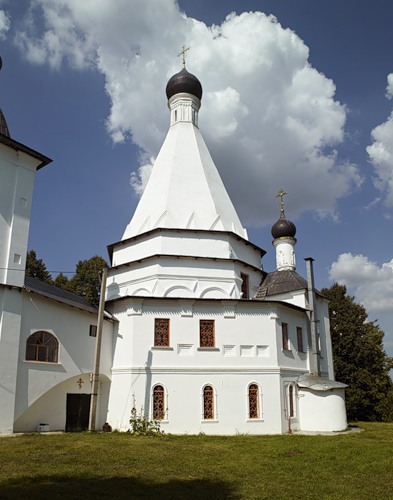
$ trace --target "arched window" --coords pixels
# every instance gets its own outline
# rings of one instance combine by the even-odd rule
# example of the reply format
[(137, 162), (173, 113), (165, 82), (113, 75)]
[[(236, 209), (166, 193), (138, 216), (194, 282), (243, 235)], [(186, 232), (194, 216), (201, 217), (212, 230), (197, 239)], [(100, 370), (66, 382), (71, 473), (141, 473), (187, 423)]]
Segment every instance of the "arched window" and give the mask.
[(248, 391), (249, 414), (249, 418), (252, 419), (259, 419), (260, 417), (260, 403), (259, 388), (257, 384), (250, 384)]
[(293, 384), (289, 385), (288, 393), (289, 405), (289, 417), (293, 417), (295, 416), (294, 409), (294, 403)]
[(212, 386), (205, 386), (203, 390), (203, 419), (205, 420), (214, 419), (214, 390)]
[(27, 340), (26, 347), (26, 360), (33, 361), (56, 363), (58, 362), (58, 342), (56, 338), (51, 333), (44, 331), (38, 331), (29, 336)]
[(165, 420), (165, 391), (163, 385), (156, 385), (153, 390), (153, 413), (152, 415), (154, 420)]

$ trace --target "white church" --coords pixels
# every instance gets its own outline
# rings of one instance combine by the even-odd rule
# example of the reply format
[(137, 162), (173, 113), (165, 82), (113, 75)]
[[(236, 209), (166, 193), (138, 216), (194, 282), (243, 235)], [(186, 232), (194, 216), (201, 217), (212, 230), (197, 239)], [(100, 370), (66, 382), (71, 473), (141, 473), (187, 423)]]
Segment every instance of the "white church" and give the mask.
[[(178, 434), (275, 434), (306, 431), (338, 431), (346, 429), (345, 385), (334, 380), (334, 375), (327, 300), (314, 288), (312, 258), (306, 259), (307, 279), (296, 273), (295, 244), (296, 226), (285, 217), (282, 189), (279, 216), (271, 230), (276, 254), (276, 271), (264, 272), (261, 261), (266, 252), (249, 240), (198, 128), (198, 117), (202, 96), (202, 83), (184, 67), (170, 79), (166, 88), (170, 118), (170, 126), (146, 187), (133, 216), (119, 241), (108, 246), (110, 262), (106, 290), (102, 336), (97, 333), (98, 310), (80, 297), (25, 275), (28, 236), (35, 174), (52, 160), (11, 138), (4, 115), (0, 114), (0, 434), (39, 431), (82, 431), (88, 428), (93, 396), (95, 403), (94, 427), (101, 430), (106, 422), (114, 430), (127, 431), (133, 405), (149, 419), (159, 420), (163, 432)], [(99, 365), (95, 353), (98, 337), (100, 341)]]

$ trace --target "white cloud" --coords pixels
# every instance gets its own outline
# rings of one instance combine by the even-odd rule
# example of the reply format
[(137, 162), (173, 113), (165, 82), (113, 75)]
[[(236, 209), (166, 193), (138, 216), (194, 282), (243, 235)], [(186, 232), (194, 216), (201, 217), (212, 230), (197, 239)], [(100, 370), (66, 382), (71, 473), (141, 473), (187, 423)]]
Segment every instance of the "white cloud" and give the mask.
[[(393, 110), (385, 122), (377, 126), (372, 130), (371, 135), (373, 143), (366, 148), (370, 161), (374, 168), (375, 174), (373, 181), (376, 188), (384, 194), (384, 204), (388, 207), (393, 207)], [(386, 95), (389, 99), (393, 97), (393, 72), (386, 77), (388, 82), (386, 90)]]
[(135, 192), (138, 196), (142, 195), (145, 187), (150, 177), (152, 169), (154, 165), (155, 159), (154, 157), (150, 157), (147, 161), (141, 164), (137, 172), (132, 172), (130, 178), (130, 183)]
[(385, 94), (388, 99), (392, 99), (393, 95), (393, 73), (390, 73), (387, 78), (387, 81), (386, 94)]
[[(24, 29), (18, 30), (15, 39), (17, 46), (23, 51), (30, 62), (40, 64), (48, 63), (53, 69), (59, 69), (65, 58), (72, 67), (81, 69), (93, 64), (96, 56), (96, 47), (89, 31), (83, 30), (81, 24), (83, 17), (77, 19), (84, 7), (90, 6), (90, 10), (93, 17), (95, 12), (91, 2), (87, 0), (79, 5), (79, 10), (75, 8), (78, 4), (73, 0), (69, 1), (61, 0), (38, 0), (30, 2), (30, 7), (23, 21)], [(43, 18), (41, 22), (41, 13)]]
[[(112, 0), (34, 0), (17, 38), (18, 45), (30, 61), (59, 68), (64, 61), (76, 68), (96, 67), (104, 76), (111, 107), (107, 122), (108, 130), (115, 142), (130, 138), (143, 150), (142, 158), (156, 156), (167, 131), (169, 119), (164, 90), (168, 78), (180, 69), (180, 61), (175, 57), (184, 43), (192, 47), (186, 67), (200, 78), (204, 91), (199, 119), (200, 127), (223, 179), (244, 223), (272, 223), (278, 212), (274, 197), (281, 186), (289, 192), (287, 211), (289, 216), (295, 217), (307, 209), (334, 214), (336, 201), (362, 182), (355, 165), (339, 161), (334, 148), (343, 141), (346, 110), (335, 98), (335, 84), (309, 65), (307, 45), (293, 32), (281, 26), (274, 17), (259, 12), (229, 15), (221, 25), (210, 27), (180, 12), (175, 0), (118, 0), (114, 10)], [(132, 185), (137, 193), (143, 188), (147, 171), (142, 160), (140, 173), (132, 176)]]
[(0, 40), (4, 40), (6, 37), (7, 33), (10, 28), (11, 22), (11, 20), (7, 13), (2, 9), (0, 9)]
[(393, 258), (390, 262), (384, 263), (380, 266), (363, 255), (353, 255), (350, 253), (342, 253), (332, 265), (330, 269), (329, 276), (331, 280), (347, 286), (347, 288), (352, 290), (357, 300), (363, 304), (368, 312), (391, 312), (393, 305)]

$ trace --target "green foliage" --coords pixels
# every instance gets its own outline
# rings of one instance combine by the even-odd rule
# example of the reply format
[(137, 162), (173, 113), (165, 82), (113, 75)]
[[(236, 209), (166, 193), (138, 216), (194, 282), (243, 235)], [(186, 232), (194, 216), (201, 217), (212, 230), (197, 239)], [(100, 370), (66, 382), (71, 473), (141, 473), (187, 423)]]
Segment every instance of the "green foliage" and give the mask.
[(329, 310), (335, 373), (337, 380), (349, 385), (346, 394), (347, 413), (350, 420), (383, 421), (393, 420), (393, 385), (388, 371), (393, 367), (393, 358), (388, 357), (383, 348), (383, 341), (384, 333), (375, 322), (367, 321), (367, 312), (363, 306), (355, 302), (354, 297), (347, 295), (346, 286), (335, 284), (331, 287), (321, 291), (330, 301)]
[(101, 282), (100, 277), (100, 273), (104, 267), (108, 267), (106, 262), (101, 256), (95, 256), (87, 260), (79, 261), (76, 267), (74, 276), (69, 280), (63, 273), (59, 273), (55, 280), (53, 280), (42, 259), (38, 259), (34, 250), (27, 253), (26, 266), (26, 274), (30, 276), (63, 289), (74, 293), (84, 298), (93, 305), (98, 305), (99, 299)]
[(160, 420), (150, 420), (144, 415), (143, 406), (138, 414), (134, 399), (134, 404), (131, 412), (130, 423), (131, 427), (129, 433), (134, 436), (161, 436), (165, 433), (160, 428)]
[(27, 253), (26, 262), (26, 275), (40, 280), (46, 283), (53, 284), (52, 278), (50, 274), (47, 270), (46, 266), (42, 259), (38, 259), (35, 250), (31, 250)]
[(68, 290), (68, 287), (69, 281), (68, 277), (63, 274), (64, 273), (59, 273), (57, 277), (55, 279), (53, 284), (58, 287), (63, 289)]
[(93, 305), (98, 305), (99, 301), (101, 281), (100, 280), (100, 273), (107, 264), (103, 258), (99, 256), (95, 256), (87, 260), (79, 261), (76, 267), (75, 275), (66, 283), (66, 289), (84, 298)]

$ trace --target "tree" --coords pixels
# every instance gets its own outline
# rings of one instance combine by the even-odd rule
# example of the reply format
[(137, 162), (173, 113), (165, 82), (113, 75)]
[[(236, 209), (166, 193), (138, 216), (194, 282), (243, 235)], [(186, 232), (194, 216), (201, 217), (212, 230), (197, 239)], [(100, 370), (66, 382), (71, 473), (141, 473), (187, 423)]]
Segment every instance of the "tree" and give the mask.
[(104, 267), (108, 267), (106, 261), (101, 257), (97, 255), (87, 260), (79, 261), (77, 265), (75, 275), (66, 284), (66, 289), (84, 298), (93, 305), (98, 305), (99, 301), (101, 281), (100, 280), (100, 273)]
[(68, 290), (69, 281), (68, 277), (63, 274), (64, 273), (59, 273), (55, 279), (54, 281), (54, 285), (58, 287), (63, 289)]
[(52, 278), (50, 274), (47, 270), (46, 266), (42, 259), (38, 259), (35, 250), (31, 250), (27, 253), (26, 264), (26, 275), (31, 277), (36, 278), (46, 283), (53, 284)]
[(335, 283), (332, 287), (321, 290), (323, 294), (330, 300), (329, 311), (335, 372), (337, 380), (349, 385), (346, 394), (347, 411), (349, 420), (391, 420), (393, 416), (393, 384), (388, 372), (393, 366), (393, 358), (387, 356), (383, 348), (383, 341), (384, 333), (375, 322), (366, 321), (368, 316), (365, 308), (355, 302), (354, 297), (347, 295), (347, 290), (345, 286)]

